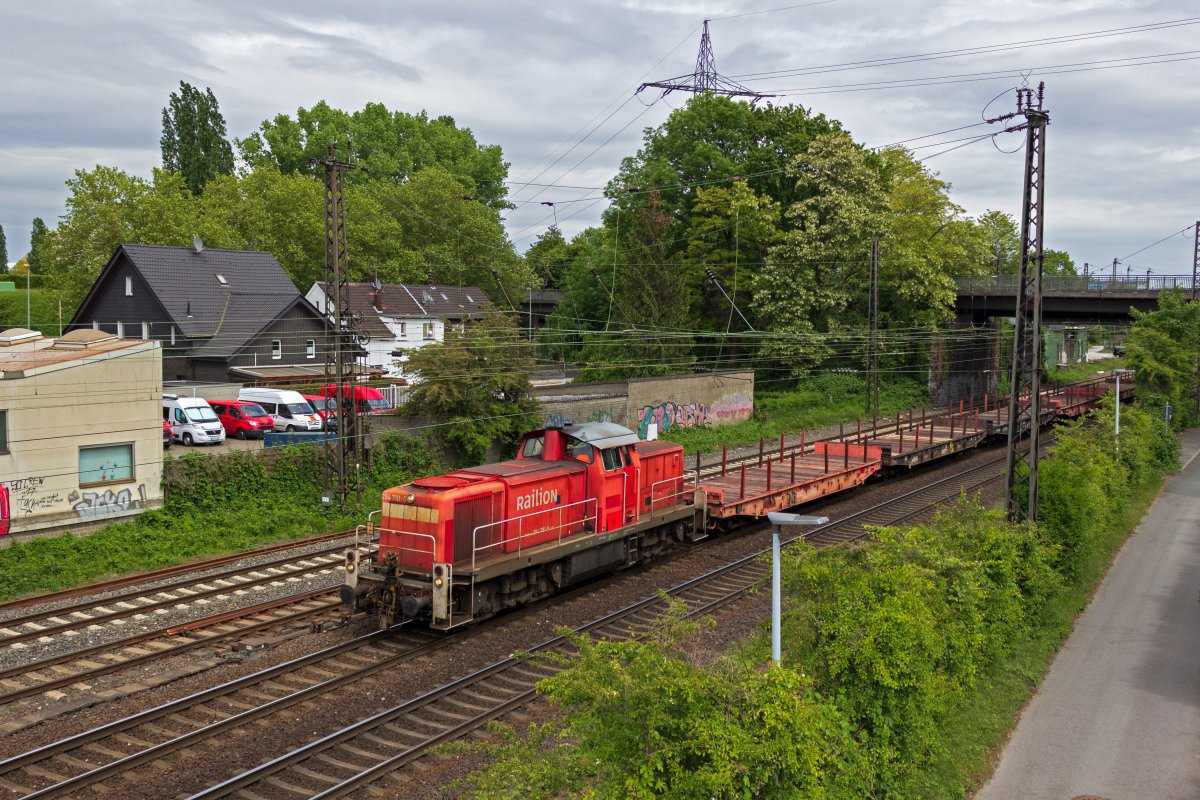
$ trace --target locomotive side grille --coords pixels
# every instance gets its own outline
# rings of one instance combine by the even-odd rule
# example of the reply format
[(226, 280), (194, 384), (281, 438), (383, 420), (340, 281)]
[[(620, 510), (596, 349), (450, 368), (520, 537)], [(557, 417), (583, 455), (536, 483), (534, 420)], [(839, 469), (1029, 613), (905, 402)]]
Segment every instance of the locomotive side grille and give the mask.
[(485, 547), (491, 544), (493, 536), (500, 535), (497, 527), (493, 526), (482, 529), (479, 534), (479, 540), (475, 542), (474, 533), (478, 527), (488, 525), (496, 521), (494, 495), (456, 501), (454, 508), (454, 523), (453, 562), (457, 564), (470, 564), (472, 549)]

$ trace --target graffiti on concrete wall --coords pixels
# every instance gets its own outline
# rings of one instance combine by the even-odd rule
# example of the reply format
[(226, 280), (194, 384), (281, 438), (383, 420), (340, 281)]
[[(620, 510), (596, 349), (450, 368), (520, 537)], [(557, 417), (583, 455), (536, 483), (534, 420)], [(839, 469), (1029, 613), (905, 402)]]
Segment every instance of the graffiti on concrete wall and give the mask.
[(40, 491), (45, 483), (45, 477), (29, 477), (14, 480), (7, 482), (10, 493), (10, 502), (17, 515), (27, 516), (50, 508), (62, 502), (61, 492), (48, 492), (44, 493)]
[(738, 392), (721, 398), (712, 408), (712, 414), (715, 420), (715, 424), (731, 424), (748, 420), (753, 412), (753, 400), (749, 394)]
[[(556, 411), (547, 413), (545, 420), (545, 427), (561, 427), (565, 425), (574, 424), (577, 420), (568, 417), (561, 412)], [(584, 422), (613, 422), (613, 417), (611, 412), (607, 410), (600, 410), (589, 413)]]
[(72, 507), (82, 521), (91, 521), (124, 514), (146, 508), (147, 499), (145, 485), (141, 484), (136, 487), (137, 496), (135, 500), (132, 489), (127, 488), (117, 492), (107, 489), (101, 492), (86, 491), (81, 493), (73, 490), (68, 497), (68, 501), (74, 503)]
[(710, 408), (703, 403), (697, 402), (682, 404), (668, 401), (663, 403), (644, 407), (638, 411), (639, 436), (646, 438), (648, 427), (652, 424), (656, 425), (659, 432), (664, 432), (674, 427), (710, 427), (713, 423), (713, 416)]

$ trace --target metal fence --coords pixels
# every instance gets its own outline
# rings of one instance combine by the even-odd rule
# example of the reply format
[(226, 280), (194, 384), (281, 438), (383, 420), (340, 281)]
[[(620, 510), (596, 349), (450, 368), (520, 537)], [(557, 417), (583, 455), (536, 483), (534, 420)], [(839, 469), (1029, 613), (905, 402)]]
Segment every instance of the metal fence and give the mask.
[[(1189, 275), (1103, 275), (1044, 276), (1042, 280), (1042, 294), (1057, 293), (1156, 293), (1173, 289), (1181, 289), (1191, 294), (1193, 290), (1193, 277)], [(959, 294), (985, 293), (990, 294), (1015, 294), (1017, 290), (1017, 276), (1013, 275), (955, 277)]]

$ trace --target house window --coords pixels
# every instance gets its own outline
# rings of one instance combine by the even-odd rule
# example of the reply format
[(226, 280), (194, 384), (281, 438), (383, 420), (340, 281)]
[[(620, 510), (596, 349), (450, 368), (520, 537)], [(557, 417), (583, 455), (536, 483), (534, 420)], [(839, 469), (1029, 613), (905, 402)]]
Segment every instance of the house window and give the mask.
[(309, 338), (306, 342), (306, 357), (312, 359), (310, 358), (315, 358), (316, 353), (315, 340)]
[(406, 323), (399, 323), (399, 338), (405, 338), (406, 334)]
[(146, 322), (142, 322), (142, 339), (150, 339), (150, 323)]
[(428, 322), (423, 324), (423, 339), (428, 340), (434, 340), (434, 323)]
[(116, 334), (118, 338), (124, 338), (125, 334), (123, 322), (118, 321), (116, 324)]
[(0, 410), (0, 452), (7, 453), (8, 451), (7, 424), (7, 410)]
[(282, 342), (278, 338), (271, 341), (271, 359), (282, 359)]
[(133, 285), (131, 276), (127, 276), (125, 279), (125, 296), (133, 296)]
[(133, 480), (133, 444), (125, 444), (79, 447), (79, 482), (81, 486), (104, 483), (128, 481)]

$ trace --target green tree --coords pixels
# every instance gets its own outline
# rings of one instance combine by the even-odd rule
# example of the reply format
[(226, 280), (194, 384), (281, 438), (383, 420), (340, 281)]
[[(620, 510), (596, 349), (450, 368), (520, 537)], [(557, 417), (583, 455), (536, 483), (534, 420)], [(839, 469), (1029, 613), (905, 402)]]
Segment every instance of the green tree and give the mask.
[(509, 170), (499, 146), (479, 144), (469, 129), (458, 128), (452, 117), (442, 116), (431, 120), (423, 111), (415, 115), (389, 109), (381, 103), (368, 103), (363, 109), (352, 112), (336, 109), (321, 101), (310, 109), (298, 108), (295, 118), (282, 114), (262, 122), (259, 130), (236, 142), (242, 159), (253, 169), (270, 164), (283, 173), (302, 172), (316, 175), (310, 163), (315, 159), (325, 158), (328, 144), (351, 140), (356, 161), (366, 170), (349, 173), (347, 183), (381, 180), (403, 185), (429, 166), (440, 166), (458, 182), (458, 195), (469, 195), (494, 211), (507, 208), (505, 179)]
[(525, 253), (525, 260), (534, 278), (540, 281), (544, 279), (547, 288), (560, 288), (564, 277), (563, 273), (571, 257), (571, 249), (557, 226), (552, 226), (538, 238)]
[(757, 193), (746, 182), (736, 181), (730, 184), (698, 188), (692, 210), (685, 261), (692, 269), (689, 277), (699, 286), (697, 304), (692, 315), (706, 327), (728, 331), (744, 331), (748, 327), (741, 315), (745, 314), (753, 325), (757, 311), (750, 302), (750, 279), (765, 261), (772, 247), (779, 240), (780, 206), (778, 202)]
[(801, 198), (784, 212), (792, 225), (754, 279), (754, 299), (759, 312), (774, 334), (764, 345), (764, 349), (792, 371), (804, 371), (828, 356), (831, 347), (824, 335), (851, 323), (844, 314), (864, 288), (872, 235), (882, 231), (887, 197), (880, 174), (871, 162), (871, 156), (842, 132), (815, 137), (805, 154), (796, 157), (789, 170)]
[(1020, 238), (1017, 226), (1011, 215), (999, 211), (989, 210), (978, 219), (977, 224), (983, 239), (983, 244), (993, 268), (990, 272), (995, 275), (1016, 273), (1020, 254)]
[(447, 423), (441, 429), (444, 439), (459, 450), (465, 464), (482, 464), (492, 446), (511, 453), (521, 433), (540, 426), (539, 403), (531, 395), (532, 388), (528, 377), (533, 365), (532, 342), (522, 339), (513, 318), (493, 310), (463, 331), (448, 331), (444, 341), (419, 348), (408, 357), (405, 371), (416, 375), (418, 380), (403, 411), (408, 415), (434, 417)]
[(1069, 276), (1078, 274), (1075, 264), (1067, 252), (1053, 249), (1043, 249), (1043, 276)]
[(181, 80), (179, 93), (171, 92), (168, 105), (162, 111), (162, 135), (160, 140), (163, 168), (183, 175), (187, 187), (195, 194), (201, 194), (206, 183), (216, 175), (232, 173), (234, 168), (232, 148), (226, 138), (225, 120), (220, 112), (218, 102), (209, 87), (203, 92)]
[(0, 264), (6, 272), (8, 268), (8, 254), (7, 250), (6, 239), (2, 225), (0, 225)]
[(1159, 308), (1151, 312), (1132, 311), (1133, 324), (1126, 339), (1126, 359), (1135, 370), (1139, 396), (1142, 401), (1159, 408), (1168, 401), (1173, 406), (1176, 426), (1194, 425), (1197, 420), (1195, 408), (1198, 387), (1197, 374), (1200, 364), (1200, 304), (1189, 302), (1183, 290), (1177, 289), (1161, 293), (1158, 298)]
[(42, 257), (46, 242), (46, 238), (49, 232), (47, 226), (40, 217), (35, 217), (32, 222), (30, 244), (30, 249), (27, 255), (29, 266), (36, 274), (40, 274), (42, 267)]

